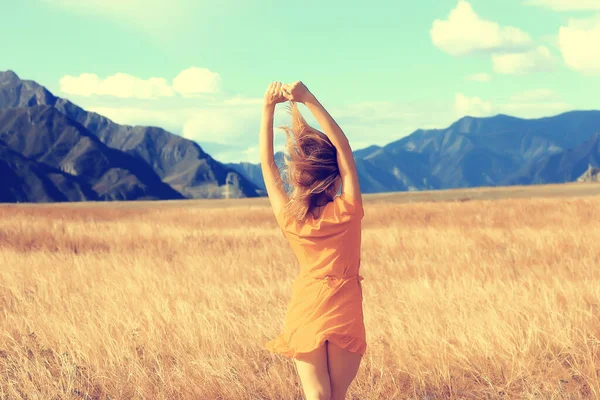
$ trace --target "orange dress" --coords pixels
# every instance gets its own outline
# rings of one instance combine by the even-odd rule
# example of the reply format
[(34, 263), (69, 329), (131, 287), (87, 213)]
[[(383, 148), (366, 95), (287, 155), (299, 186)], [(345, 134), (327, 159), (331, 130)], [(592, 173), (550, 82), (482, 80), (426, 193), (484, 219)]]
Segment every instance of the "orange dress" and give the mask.
[(309, 212), (305, 221), (299, 221), (284, 217), (282, 210), (276, 218), (283, 234), (288, 240), (300, 264), (300, 271), (293, 284), (292, 296), (286, 312), (283, 333), (264, 345), (270, 352), (293, 358), (299, 353), (310, 352), (318, 347), (327, 340), (346, 350), (364, 355), (367, 346), (362, 304), (363, 298), (361, 281), (363, 277), (359, 275), (361, 244), (361, 221), (364, 215), (363, 207), (350, 196), (343, 193), (325, 206), (320, 217), (315, 219)]

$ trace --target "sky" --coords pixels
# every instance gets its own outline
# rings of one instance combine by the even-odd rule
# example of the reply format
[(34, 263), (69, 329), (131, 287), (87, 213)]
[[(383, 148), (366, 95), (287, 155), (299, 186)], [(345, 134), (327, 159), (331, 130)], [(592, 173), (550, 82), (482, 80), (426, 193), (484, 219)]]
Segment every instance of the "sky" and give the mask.
[[(2, 48), (0, 52), (0, 70), (13, 70), (23, 79), (35, 80), (59, 96), (123, 124), (158, 126), (197, 142), (216, 159), (223, 162), (259, 161), (258, 136), (264, 90), (271, 81), (303, 81), (339, 123), (355, 150), (374, 144), (384, 145), (412, 133), (415, 129), (444, 128), (461, 117), (507, 114), (525, 118), (538, 118), (576, 109), (598, 109), (600, 88), (600, 0), (382, 0), (375, 2), (330, 0), (326, 1), (178, 0), (24, 0), (0, 2)], [(290, 122), (284, 107), (277, 107), (275, 126)], [(276, 151), (282, 149), (284, 133), (275, 130)], [(301, 108), (310, 123), (316, 123), (306, 108)]]

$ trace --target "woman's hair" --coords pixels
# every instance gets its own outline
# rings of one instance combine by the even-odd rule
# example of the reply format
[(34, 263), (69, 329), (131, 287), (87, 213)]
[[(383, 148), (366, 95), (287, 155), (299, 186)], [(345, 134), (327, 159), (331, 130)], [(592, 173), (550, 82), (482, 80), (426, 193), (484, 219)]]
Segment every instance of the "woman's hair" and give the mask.
[(279, 127), (287, 133), (286, 151), (288, 154), (285, 161), (286, 167), (285, 177), (288, 184), (292, 189), (290, 200), (285, 206), (284, 213), (298, 220), (304, 220), (311, 208), (322, 205), (333, 199), (337, 192), (336, 183), (340, 175), (337, 160), (337, 150), (330, 140), (325, 134), (309, 125), (301, 114), (296, 103), (290, 100), (288, 107), (292, 120), (291, 127), (285, 126)]

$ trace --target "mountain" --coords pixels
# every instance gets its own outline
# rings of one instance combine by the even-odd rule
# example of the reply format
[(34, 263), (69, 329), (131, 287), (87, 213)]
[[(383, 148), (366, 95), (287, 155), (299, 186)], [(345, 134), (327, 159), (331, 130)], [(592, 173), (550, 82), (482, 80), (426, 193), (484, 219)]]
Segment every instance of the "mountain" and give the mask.
[(194, 142), (156, 127), (127, 126), (117, 124), (107, 118), (95, 113), (86, 111), (67, 100), (55, 96), (42, 86), (33, 81), (22, 80), (12, 71), (0, 72), (0, 110), (15, 108), (28, 108), (40, 105), (52, 107), (70, 120), (76, 122), (108, 147), (122, 152), (147, 163), (164, 182), (180, 193), (189, 198), (222, 198), (227, 192), (230, 197), (258, 197), (257, 188), (252, 182), (232, 168), (227, 167), (215, 160)]
[(228, 167), (233, 169), (237, 171), (241, 174), (245, 176), (253, 182), (254, 182), (258, 189), (263, 192), (266, 190), (263, 177), (262, 170), (260, 164), (256, 164), (248, 162), (242, 162), (238, 163), (230, 163), (224, 164)]
[(588, 140), (572, 149), (568, 149), (543, 158), (526, 166), (513, 177), (507, 179), (507, 184), (536, 183), (558, 183), (571, 182), (576, 180), (584, 174), (590, 165), (600, 165), (600, 131)]
[[(70, 200), (89, 200), (93, 199), (112, 200), (167, 199), (183, 199), (182, 195), (163, 182), (147, 163), (129, 154), (108, 147), (78, 123), (69, 119), (53, 107), (36, 105), (26, 108), (13, 108), (0, 111), (0, 142), (4, 147), (28, 161), (26, 167), (36, 171), (59, 170), (69, 175), (68, 182), (78, 182), (82, 190), (74, 192), (75, 196), (65, 196)], [(34, 167), (32, 163), (37, 163), (39, 167)], [(89, 193), (90, 187), (94, 194)]]
[(599, 129), (600, 111), (573, 111), (556, 116), (537, 119), (524, 119), (503, 115), (484, 118), (464, 117), (454, 123), (446, 129), (419, 130), (408, 136), (385, 146), (388, 150), (402, 149), (422, 153), (452, 154), (461, 148), (460, 143), (468, 140), (478, 147), (482, 147), (492, 151), (498, 151), (512, 157), (531, 158), (551, 152), (573, 147), (585, 141)]
[[(258, 188), (261, 195), (266, 195), (266, 190), (263, 177), (261, 165), (247, 162), (241, 162), (239, 163), (232, 163), (224, 164), (228, 167), (233, 169), (237, 171), (241, 174), (249, 178)], [(285, 167), (284, 155), (283, 152), (278, 152), (274, 154), (275, 163), (279, 168), (282, 176), (284, 175)]]
[[(410, 190), (410, 187), (406, 183), (408, 180), (403, 180), (403, 176), (399, 172), (399, 170), (392, 170), (390, 174), (376, 167), (370, 162), (356, 157), (357, 167), (357, 172), (361, 183), (361, 187), (365, 193), (369, 193)], [(239, 162), (241, 163), (228, 163), (227, 166), (232, 168), (243, 174), (253, 181), (262, 193), (266, 194), (266, 189), (264, 183), (261, 166), (259, 163)], [(285, 179), (285, 165), (283, 152), (277, 152), (275, 155), (275, 161), (280, 169), (287, 190), (290, 189)], [(367, 154), (381, 148), (378, 146), (372, 146), (368, 149), (361, 154)]]
[[(456, 188), (469, 187), (562, 182), (575, 179), (587, 169), (588, 162), (595, 162), (596, 135), (600, 132), (600, 111), (574, 111), (555, 116), (537, 119), (523, 119), (505, 115), (483, 118), (463, 117), (445, 129), (418, 130), (408, 136), (383, 146), (371, 146), (354, 152), (361, 189), (365, 193)], [(257, 176), (255, 182), (259, 185)]]
[(381, 149), (381, 147), (376, 145), (372, 145), (366, 148), (354, 151), (353, 152), (355, 158), (364, 158), (370, 154), (380, 149)]
[(577, 182), (600, 182), (600, 168), (592, 166), (591, 163), (585, 173), (580, 176), (577, 180)]
[(99, 200), (98, 195), (92, 189), (90, 185), (69, 174), (41, 163), (30, 160), (18, 153), (13, 151), (1, 141), (0, 143), (0, 175), (2, 179), (2, 190), (0, 190), (0, 202), (30, 202), (35, 201), (44, 202), (67, 201)]
[[(358, 174), (361, 187), (366, 186), (364, 192), (411, 191), (425, 189), (436, 189), (439, 185), (437, 178), (433, 176), (429, 170), (428, 162), (428, 158), (422, 154), (405, 151), (400, 151), (392, 153), (383, 148), (379, 148), (363, 158), (358, 158), (356, 161)], [(370, 186), (365, 184), (370, 179), (372, 182)]]
[[(464, 117), (446, 129), (428, 130), (419, 130), (409, 136), (384, 146), (386, 150), (395, 155), (400, 155), (407, 151), (428, 156), (428, 167), (432, 174), (439, 179), (440, 189), (461, 187), (492, 186), (510, 183), (508, 178), (516, 174), (525, 166), (537, 163), (548, 157), (579, 145), (590, 139), (596, 132), (600, 132), (600, 111), (575, 111), (552, 117), (537, 119), (524, 119), (503, 115), (485, 118)], [(533, 176), (524, 175), (521, 180), (522, 184), (538, 183)]]

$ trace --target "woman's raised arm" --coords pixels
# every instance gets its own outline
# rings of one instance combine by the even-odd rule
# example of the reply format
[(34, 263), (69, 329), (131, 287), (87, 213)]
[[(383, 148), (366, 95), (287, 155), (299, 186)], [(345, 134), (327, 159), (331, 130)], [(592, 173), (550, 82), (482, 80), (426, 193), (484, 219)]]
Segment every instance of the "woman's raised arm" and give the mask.
[(273, 145), (273, 125), (275, 106), (278, 103), (285, 102), (286, 98), (281, 94), (281, 82), (272, 82), (267, 89), (265, 93), (264, 100), (259, 138), (259, 150), (263, 177), (269, 200), (276, 216), (287, 203), (288, 199), (281, 177), (279, 169), (275, 163)]

